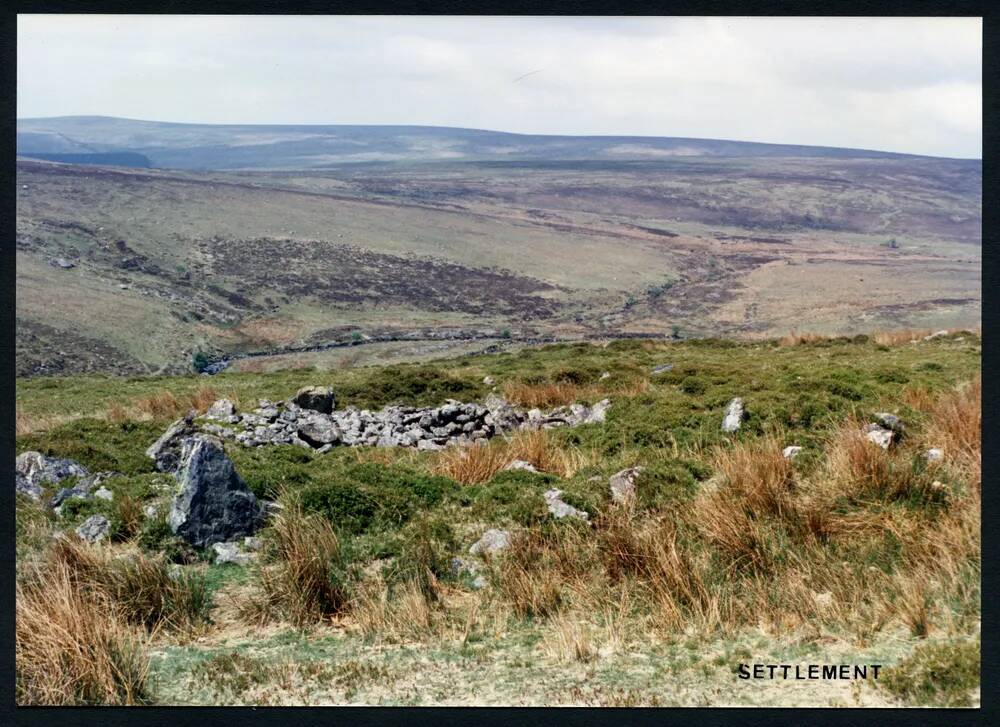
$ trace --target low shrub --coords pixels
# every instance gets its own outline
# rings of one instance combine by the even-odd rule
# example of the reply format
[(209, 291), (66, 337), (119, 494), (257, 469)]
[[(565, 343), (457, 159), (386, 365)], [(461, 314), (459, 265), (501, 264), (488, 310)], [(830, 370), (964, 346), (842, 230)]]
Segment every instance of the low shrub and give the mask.
[(981, 647), (979, 642), (963, 642), (927, 643), (918, 645), (912, 654), (897, 665), (886, 668), (878, 683), (907, 704), (938, 707), (973, 707), (972, 693), (980, 684)]

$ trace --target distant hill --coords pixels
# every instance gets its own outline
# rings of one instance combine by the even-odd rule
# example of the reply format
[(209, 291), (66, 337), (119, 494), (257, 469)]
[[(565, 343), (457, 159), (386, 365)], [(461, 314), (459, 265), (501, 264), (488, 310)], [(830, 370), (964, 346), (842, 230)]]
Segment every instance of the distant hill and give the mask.
[(527, 135), (472, 129), (425, 126), (295, 125), (218, 125), (169, 123), (98, 116), (71, 116), (48, 118), (26, 118), (17, 120), (17, 153), (21, 156), (76, 163), (107, 164), (107, 154), (140, 155), (123, 158), (122, 166), (147, 166), (136, 162), (141, 157), (154, 167), (180, 169), (317, 169), (349, 163), (433, 161), (514, 161), (555, 162), (568, 160), (627, 161), (657, 161), (689, 157), (777, 157), (859, 159), (920, 158), (912, 155), (866, 150), (673, 137)]

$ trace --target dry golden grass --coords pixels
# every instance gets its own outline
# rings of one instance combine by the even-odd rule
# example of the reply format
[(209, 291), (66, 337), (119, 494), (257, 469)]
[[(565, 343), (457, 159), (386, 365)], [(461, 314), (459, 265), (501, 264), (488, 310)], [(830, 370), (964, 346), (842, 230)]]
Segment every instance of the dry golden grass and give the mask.
[(45, 556), (43, 568), (63, 568), (78, 589), (95, 597), (107, 599), (129, 624), (141, 626), (153, 633), (162, 629), (177, 630), (189, 629), (204, 622), (210, 603), (208, 591), (204, 581), (194, 576), (174, 577), (163, 557), (151, 558), (136, 551), (117, 556), (110, 548), (90, 546), (74, 535), (60, 537), (53, 541)]
[(19, 410), (15, 415), (15, 433), (17, 437), (28, 435), (37, 432), (45, 431), (70, 421), (81, 418), (81, 414), (73, 414), (53, 416), (45, 416), (31, 415)]
[(407, 582), (392, 591), (380, 575), (363, 583), (352, 600), (350, 614), (352, 619), (366, 637), (393, 641), (424, 640), (442, 635), (445, 624), (443, 614), (430, 603), (417, 582)]
[(503, 383), (503, 391), (505, 399), (518, 406), (532, 408), (549, 408), (574, 403), (593, 394), (594, 388), (568, 382), (530, 384), (513, 381)]
[(873, 332), (871, 336), (872, 340), (879, 345), (892, 346), (907, 344), (920, 339), (935, 332), (929, 329), (895, 329), (893, 330), (881, 330)]
[[(191, 394), (178, 396), (169, 391), (165, 391), (137, 399), (129, 409), (137, 412), (140, 416), (144, 415), (154, 419), (176, 418), (185, 415), (192, 409), (199, 413), (204, 413), (220, 396), (214, 388), (209, 386), (202, 386)], [(106, 415), (111, 418), (110, 409)], [(120, 405), (111, 405), (115, 407)]]
[(591, 625), (583, 614), (560, 611), (551, 617), (543, 641), (543, 648), (554, 658), (562, 661), (591, 662), (598, 656), (593, 641)]
[(340, 542), (330, 522), (322, 517), (305, 514), (300, 505), (294, 498), (286, 498), (285, 510), (275, 517), (272, 527), (273, 532), (276, 564), (261, 572), (261, 599), (249, 601), (243, 611), (244, 618), (258, 622), (276, 619), (285, 619), (298, 626), (329, 618), (341, 612), (346, 607), (347, 595), (343, 586), (334, 580), (334, 569), (340, 560)]
[(80, 590), (70, 566), (64, 564), (54, 564), (17, 583), (15, 608), (16, 698), (20, 705), (133, 705), (149, 702), (148, 661), (141, 638), (129, 628), (116, 605), (103, 594)]
[(798, 333), (793, 330), (777, 341), (780, 347), (789, 347), (799, 345), (806, 343), (813, 343), (825, 340), (829, 340), (834, 337), (824, 334), (807, 332), (803, 333)]
[(981, 484), (982, 390), (981, 377), (977, 377), (938, 398), (929, 411), (930, 417), (926, 428), (925, 437), (930, 445), (943, 448), (947, 460), (962, 470), (972, 486), (979, 488)]
[(528, 462), (541, 471), (571, 478), (579, 470), (594, 463), (597, 458), (596, 452), (585, 452), (578, 448), (561, 445), (549, 430), (522, 430), (502, 439), (495, 439), (488, 442), (481, 441), (466, 447), (451, 446), (439, 453), (432, 467), (434, 472), (451, 478), (465, 485), (480, 484), (488, 481), (516, 459)]

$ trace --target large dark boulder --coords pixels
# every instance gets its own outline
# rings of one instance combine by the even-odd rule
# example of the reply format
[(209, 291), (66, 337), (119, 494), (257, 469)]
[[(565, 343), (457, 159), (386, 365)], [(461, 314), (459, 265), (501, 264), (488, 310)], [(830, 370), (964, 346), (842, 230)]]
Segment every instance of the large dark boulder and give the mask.
[(222, 448), (221, 442), (206, 436), (196, 436), (183, 440), (178, 476), (180, 490), (174, 499), (169, 517), (169, 524), (174, 533), (196, 546), (207, 547), (218, 542), (225, 542), (253, 534), (260, 526), (264, 519), (262, 506), (237, 473), (233, 464)]

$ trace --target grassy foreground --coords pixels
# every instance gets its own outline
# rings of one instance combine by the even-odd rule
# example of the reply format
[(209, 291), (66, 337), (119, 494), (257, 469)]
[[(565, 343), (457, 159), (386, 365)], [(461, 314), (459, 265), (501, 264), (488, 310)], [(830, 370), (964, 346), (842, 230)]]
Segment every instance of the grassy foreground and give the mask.
[[(574, 344), (392, 367), (187, 377), (29, 379), (18, 382), (18, 452), (33, 449), (123, 474), (107, 482), (116, 499), (64, 508), (61, 518), (28, 501), (18, 501), (18, 698), (21, 703), (442, 704), (971, 706), (978, 703), (980, 598), (980, 339), (961, 332), (925, 342), (904, 334), (843, 339), (804, 338), (748, 343), (713, 341)], [(608, 397), (613, 401), (606, 423), (517, 435), (470, 449), (438, 452), (345, 447), (321, 456), (292, 446), (230, 451), (239, 472), (259, 496), (280, 499), (286, 510), (264, 532), (260, 560), (249, 566), (215, 565), (171, 536), (162, 514), (172, 486), (142, 453), (175, 416), (226, 395), (248, 408), (259, 398), (286, 398), (304, 384), (330, 384), (342, 405), (437, 404), (446, 398), (480, 400), (489, 392), (484, 376), (516, 404), (544, 407)], [(879, 681), (758, 681), (737, 679), (738, 664), (883, 664)], [(896, 412), (908, 427), (904, 440), (887, 453), (863, 440), (857, 431), (876, 411)], [(112, 521), (114, 542), (99, 547), (50, 537), (99, 511)], [(508, 528), (514, 537), (509, 550), (481, 561), (466, 552), (487, 528)], [(634, 501), (612, 503), (607, 479), (621, 468), (642, 465)], [(553, 521), (541, 493), (554, 486), (591, 521)], [(743, 397), (750, 416), (735, 435), (720, 432), (723, 409), (733, 396)], [(514, 458), (530, 461), (540, 473), (502, 469)], [(928, 464), (921, 455), (930, 446), (944, 450), (943, 461)], [(805, 448), (793, 461), (781, 456), (786, 444)]]

